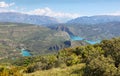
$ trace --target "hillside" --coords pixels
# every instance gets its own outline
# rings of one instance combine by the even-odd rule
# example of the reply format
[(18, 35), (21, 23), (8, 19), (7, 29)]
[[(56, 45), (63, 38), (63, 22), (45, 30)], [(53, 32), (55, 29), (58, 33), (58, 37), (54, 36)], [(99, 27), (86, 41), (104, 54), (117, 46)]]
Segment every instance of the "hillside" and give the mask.
[(74, 46), (85, 45), (87, 44), (86, 42), (82, 41), (77, 42), (77, 45), (75, 43), (75, 42), (70, 40), (70, 37), (68, 33), (64, 31), (58, 31), (52, 30), (46, 27), (33, 25), (31, 24), (14, 23), (0, 23), (0, 50), (1, 48), (0, 53), (0, 59), (6, 58), (10, 57), (8, 58), (15, 58), (23, 55), (21, 53), (22, 48), (23, 49), (27, 49), (30, 54), (34, 56), (35, 55), (43, 54), (56, 53), (58, 52), (58, 50), (69, 47)]
[(83, 46), (80, 46), (72, 48), (67, 48), (60, 51), (56, 54), (46, 55), (30, 57), (25, 57), (19, 58), (15, 60), (10, 60), (10, 62), (6, 63), (7, 62), (3, 61), (1, 63), (0, 69), (1, 67), (0, 74), (2, 76), (7, 76), (11, 75), (22, 76), (41, 76), (45, 75), (52, 76), (62, 76), (60, 75), (69, 76), (119, 76), (120, 74), (120, 38), (114, 38), (110, 40), (104, 40), (99, 44)]
[(68, 34), (75, 37), (79, 37), (85, 39), (86, 40), (97, 41), (101, 40), (100, 41), (104, 39), (109, 39), (115, 37), (119, 37), (120, 35), (119, 31), (120, 33), (120, 22), (104, 22), (106, 23), (92, 24), (80, 24), (82, 23), (73, 24), (69, 23), (71, 24), (60, 24), (52, 26), (49, 26), (49, 28), (53, 30), (57, 30), (66, 31), (68, 33), (70, 33)]
[(120, 0), (0, 0), (0, 76), (120, 76)]

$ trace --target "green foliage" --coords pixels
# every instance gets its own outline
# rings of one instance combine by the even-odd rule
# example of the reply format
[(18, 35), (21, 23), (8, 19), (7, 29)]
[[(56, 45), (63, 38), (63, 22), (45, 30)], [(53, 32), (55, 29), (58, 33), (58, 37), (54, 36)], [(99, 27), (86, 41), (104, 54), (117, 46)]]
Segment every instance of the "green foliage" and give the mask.
[(7, 66), (3, 67), (4, 66), (0, 67), (0, 76), (23, 76), (23, 74), (19, 71), (21, 71), (21, 67), (11, 66), (9, 66), (5, 67)]
[[(22, 73), (20, 72), (21, 70), (25, 73), (28, 73), (28, 74), (28, 76), (30, 75), (29, 73), (33, 73), (33, 72), (40, 71), (42, 73), (47, 71), (49, 74), (52, 70), (53, 73), (53, 69), (61, 69), (62, 71), (63, 72), (59, 71), (61, 73), (56, 73), (55, 71), (53, 76), (59, 75), (58, 76), (64, 75), (67, 76), (102, 76), (120, 76), (120, 38), (116, 38), (109, 40), (105, 40), (103, 41), (99, 44), (93, 45), (81, 46), (73, 48), (66, 48), (60, 51), (56, 54), (43, 55), (39, 56), (24, 57), (14, 60), (13, 59), (12, 65), (16, 66), (13, 69), (13, 67), (9, 69), (10, 68), (5, 68), (4, 70), (4, 67), (0, 68), (0, 74), (5, 74), (10, 75), (8, 74), (12, 75), (17, 74), (14, 72)], [(66, 68), (69, 68), (67, 72), (69, 73), (62, 73), (64, 72)], [(85, 65), (80, 68), (78, 66), (79, 65), (83, 64)], [(72, 66), (77, 66), (77, 67), (76, 68), (72, 68)], [(19, 67), (23, 67), (24, 68), (19, 68)], [(53, 74), (52, 72), (51, 74)]]
[(58, 59), (63, 61), (63, 63), (64, 63), (68, 66), (69, 66), (80, 63), (81, 61), (81, 56), (79, 56), (74, 52), (75, 50), (76, 49), (68, 48), (66, 49), (65, 49), (59, 52), (58, 55)]
[(32, 63), (34, 62), (34, 61), (33, 57), (22, 57), (20, 58), (12, 61), (13, 66), (14, 65), (21, 66), (27, 66)]
[(76, 64), (80, 63), (80, 57), (73, 54), (73, 55), (67, 57), (66, 62), (67, 66), (75, 65)]
[(104, 51), (105, 49), (105, 56), (110, 56), (108, 55), (113, 56), (111, 57), (115, 60), (115, 64), (117, 68), (120, 62), (120, 38), (114, 38), (110, 40), (106, 40), (102, 41), (101, 46)]
[[(30, 63), (26, 68), (24, 71), (24, 72), (29, 73), (39, 70), (47, 70), (57, 66), (57, 62), (56, 64), (57, 60), (57, 59), (55, 55), (46, 55), (46, 56), (32, 57), (31, 56), (30, 60), (33, 59), (34, 59), (34, 60), (30, 62)], [(26, 60), (25, 59), (25, 61), (26, 61)], [(24, 64), (23, 63), (23, 65), (24, 65)]]
[(114, 60), (113, 60), (109, 57), (105, 58), (107, 57), (102, 56), (98, 56), (98, 57), (90, 61), (90, 63), (86, 66), (85, 71), (85, 76), (115, 76), (117, 72), (117, 69), (114, 64)]
[(105, 53), (104, 52), (101, 47), (97, 46), (96, 48), (96, 46), (88, 45), (89, 46), (84, 46), (76, 48), (76, 50), (74, 51), (76, 55), (80, 56), (79, 55), (82, 57), (82, 62), (89, 63), (92, 59), (96, 58), (96, 57), (101, 55)]
[(117, 76), (120, 76), (120, 63), (117, 70)]

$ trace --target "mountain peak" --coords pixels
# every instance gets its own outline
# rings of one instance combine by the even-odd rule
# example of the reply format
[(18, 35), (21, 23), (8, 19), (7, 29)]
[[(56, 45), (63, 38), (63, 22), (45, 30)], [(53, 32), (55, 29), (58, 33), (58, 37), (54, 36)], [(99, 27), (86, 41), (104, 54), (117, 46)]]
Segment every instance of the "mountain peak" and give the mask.
[(38, 25), (47, 24), (51, 24), (58, 23), (58, 20), (52, 17), (47, 16), (33, 15), (26, 14), (22, 13), (12, 12), (1, 12), (0, 15), (0, 22), (10, 22), (21, 23), (34, 24)]
[(94, 16), (85, 16), (76, 18), (69, 21), (66, 23), (79, 24), (97, 24), (101, 23), (112, 22), (117, 21), (115, 22), (120, 22), (120, 16), (108, 15), (98, 15)]

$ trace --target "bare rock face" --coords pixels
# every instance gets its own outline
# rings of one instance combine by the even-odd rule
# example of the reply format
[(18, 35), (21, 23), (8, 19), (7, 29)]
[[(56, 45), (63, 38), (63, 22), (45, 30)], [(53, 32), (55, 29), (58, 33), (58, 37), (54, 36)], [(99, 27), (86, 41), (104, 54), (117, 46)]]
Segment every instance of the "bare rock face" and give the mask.
[(55, 49), (57, 51), (61, 49), (70, 47), (71, 45), (71, 41), (66, 41), (62, 43), (57, 45), (57, 44), (50, 47), (49, 48), (48, 50), (54, 51)]

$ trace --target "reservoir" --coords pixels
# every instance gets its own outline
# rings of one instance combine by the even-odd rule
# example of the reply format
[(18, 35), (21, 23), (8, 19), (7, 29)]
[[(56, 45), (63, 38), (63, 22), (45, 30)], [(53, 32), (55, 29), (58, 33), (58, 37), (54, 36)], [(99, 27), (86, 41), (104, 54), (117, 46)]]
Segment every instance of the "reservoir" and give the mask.
[(22, 56), (31, 56), (30, 52), (27, 50), (23, 48), (24, 49), (21, 49)]
[[(84, 40), (84, 38), (77, 36), (70, 36), (70, 37), (72, 41), (80, 40)], [(93, 44), (100, 43), (100, 40), (95, 41), (89, 40), (85, 40), (86, 42), (93, 45)]]

